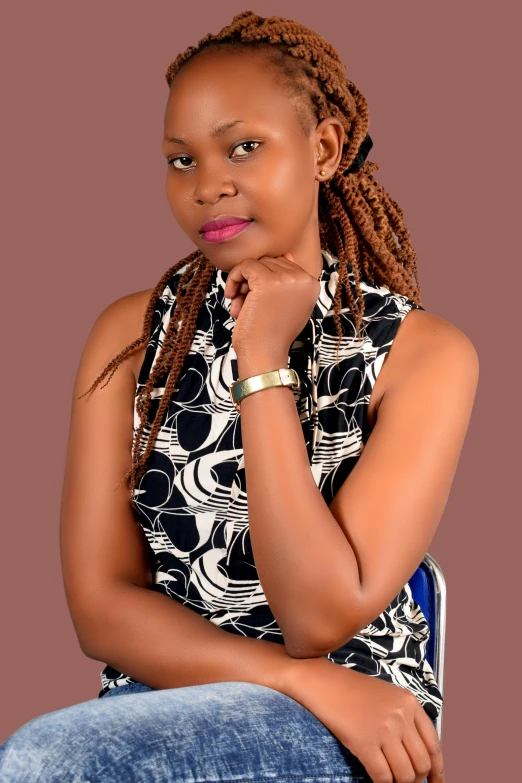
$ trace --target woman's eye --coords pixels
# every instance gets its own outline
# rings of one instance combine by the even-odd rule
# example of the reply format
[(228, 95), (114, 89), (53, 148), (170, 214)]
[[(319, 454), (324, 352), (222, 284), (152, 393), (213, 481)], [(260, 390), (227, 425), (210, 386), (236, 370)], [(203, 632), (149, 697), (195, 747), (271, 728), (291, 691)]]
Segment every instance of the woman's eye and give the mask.
[(186, 156), (180, 156), (182, 157), (168, 159), (168, 165), (178, 169), (182, 169), (187, 168), (184, 166), (178, 166), (175, 164), (179, 161), (188, 161), (192, 160), (190, 157)]
[[(184, 170), (190, 167), (190, 166), (183, 165), (182, 161), (192, 161), (193, 159), (188, 156), (179, 156), (181, 157), (167, 159), (168, 165), (179, 170)], [(235, 157), (247, 157), (250, 152), (251, 152), (260, 145), (260, 142), (252, 141), (248, 141), (240, 144), (235, 147), (234, 151), (242, 147), (244, 148), (250, 145), (257, 145), (254, 149), (247, 149), (246, 154), (234, 156)], [(182, 165), (177, 165), (179, 163)]]
[[(242, 143), (238, 145), (233, 149), (238, 149), (238, 148), (247, 146), (248, 145), (255, 145), (259, 146), (259, 142), (252, 141), (248, 141)], [(252, 148), (251, 150), (247, 150), (247, 154), (249, 152), (255, 151)], [(236, 157), (247, 157), (244, 155), (242, 156), (240, 155)]]

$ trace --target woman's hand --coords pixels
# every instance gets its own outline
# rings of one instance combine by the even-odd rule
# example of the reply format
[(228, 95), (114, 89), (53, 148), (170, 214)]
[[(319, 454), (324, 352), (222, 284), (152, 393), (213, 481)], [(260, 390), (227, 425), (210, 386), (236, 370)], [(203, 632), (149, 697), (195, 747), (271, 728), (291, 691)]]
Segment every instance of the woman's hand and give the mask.
[(427, 776), (428, 783), (444, 783), (443, 758), (437, 731), (418, 700), (410, 691), (380, 679), (334, 663), (325, 658), (293, 659), (285, 670), (280, 690), (303, 705), (323, 723), (345, 747), (357, 757), (374, 783), (423, 783)]
[(320, 293), (320, 282), (292, 260), (292, 254), (288, 253), (283, 256), (275, 258), (264, 256), (257, 260), (246, 259), (236, 265), (228, 274), (224, 293), (225, 297), (232, 300), (230, 314), (237, 319), (232, 336), (232, 344), (237, 355), (258, 356), (288, 356), (291, 345), (307, 323)]

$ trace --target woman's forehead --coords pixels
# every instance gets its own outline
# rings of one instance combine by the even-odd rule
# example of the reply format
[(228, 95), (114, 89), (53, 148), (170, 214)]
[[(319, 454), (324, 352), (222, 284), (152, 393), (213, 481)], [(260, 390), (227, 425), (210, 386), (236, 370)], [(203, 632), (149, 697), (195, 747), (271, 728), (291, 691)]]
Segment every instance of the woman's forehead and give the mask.
[(184, 64), (173, 80), (170, 92), (178, 95), (187, 90), (211, 88), (216, 91), (225, 93), (232, 96), (239, 93), (239, 88), (233, 89), (234, 84), (248, 85), (244, 93), (274, 93), (280, 71), (275, 62), (264, 53), (254, 50), (250, 52), (245, 48), (232, 51), (226, 50), (205, 50), (195, 55)]
[(266, 59), (257, 52), (251, 58), (226, 52), (201, 52), (184, 66), (175, 77), (171, 87), (165, 114), (165, 134), (182, 138), (184, 128), (198, 126), (199, 130), (205, 128), (210, 136), (221, 125), (231, 121), (254, 122), (262, 121), (266, 124), (277, 126), (297, 123), (295, 108), (289, 100), (288, 94), (277, 80), (273, 62), (268, 68)]

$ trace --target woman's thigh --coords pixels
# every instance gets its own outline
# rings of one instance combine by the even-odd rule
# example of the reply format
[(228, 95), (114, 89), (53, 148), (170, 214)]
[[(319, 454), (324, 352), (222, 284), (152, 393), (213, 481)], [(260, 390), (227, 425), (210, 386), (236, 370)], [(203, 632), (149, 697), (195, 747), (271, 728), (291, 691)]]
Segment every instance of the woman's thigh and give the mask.
[(0, 746), (0, 783), (122, 783), (263, 783), (289, 780), (295, 783), (370, 783), (370, 779), (358, 759), (309, 711), (293, 699), (273, 689), (252, 683), (222, 682), (172, 689), (153, 690), (141, 684), (122, 686), (104, 696), (37, 717), (21, 727)]

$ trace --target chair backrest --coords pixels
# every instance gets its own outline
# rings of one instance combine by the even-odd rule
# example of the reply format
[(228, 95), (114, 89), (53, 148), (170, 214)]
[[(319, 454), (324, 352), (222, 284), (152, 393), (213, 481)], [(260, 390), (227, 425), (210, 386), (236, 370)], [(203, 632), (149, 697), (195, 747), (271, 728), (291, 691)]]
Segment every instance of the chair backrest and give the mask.
[[(443, 695), (446, 618), (446, 607), (447, 601), (445, 579), (441, 567), (428, 552), (408, 583), (414, 600), (420, 607), (427, 621), (430, 631), (430, 636), (427, 647), (426, 656), (433, 670), (439, 689)], [(436, 726), (440, 740), (442, 740), (442, 708), (436, 722)]]

